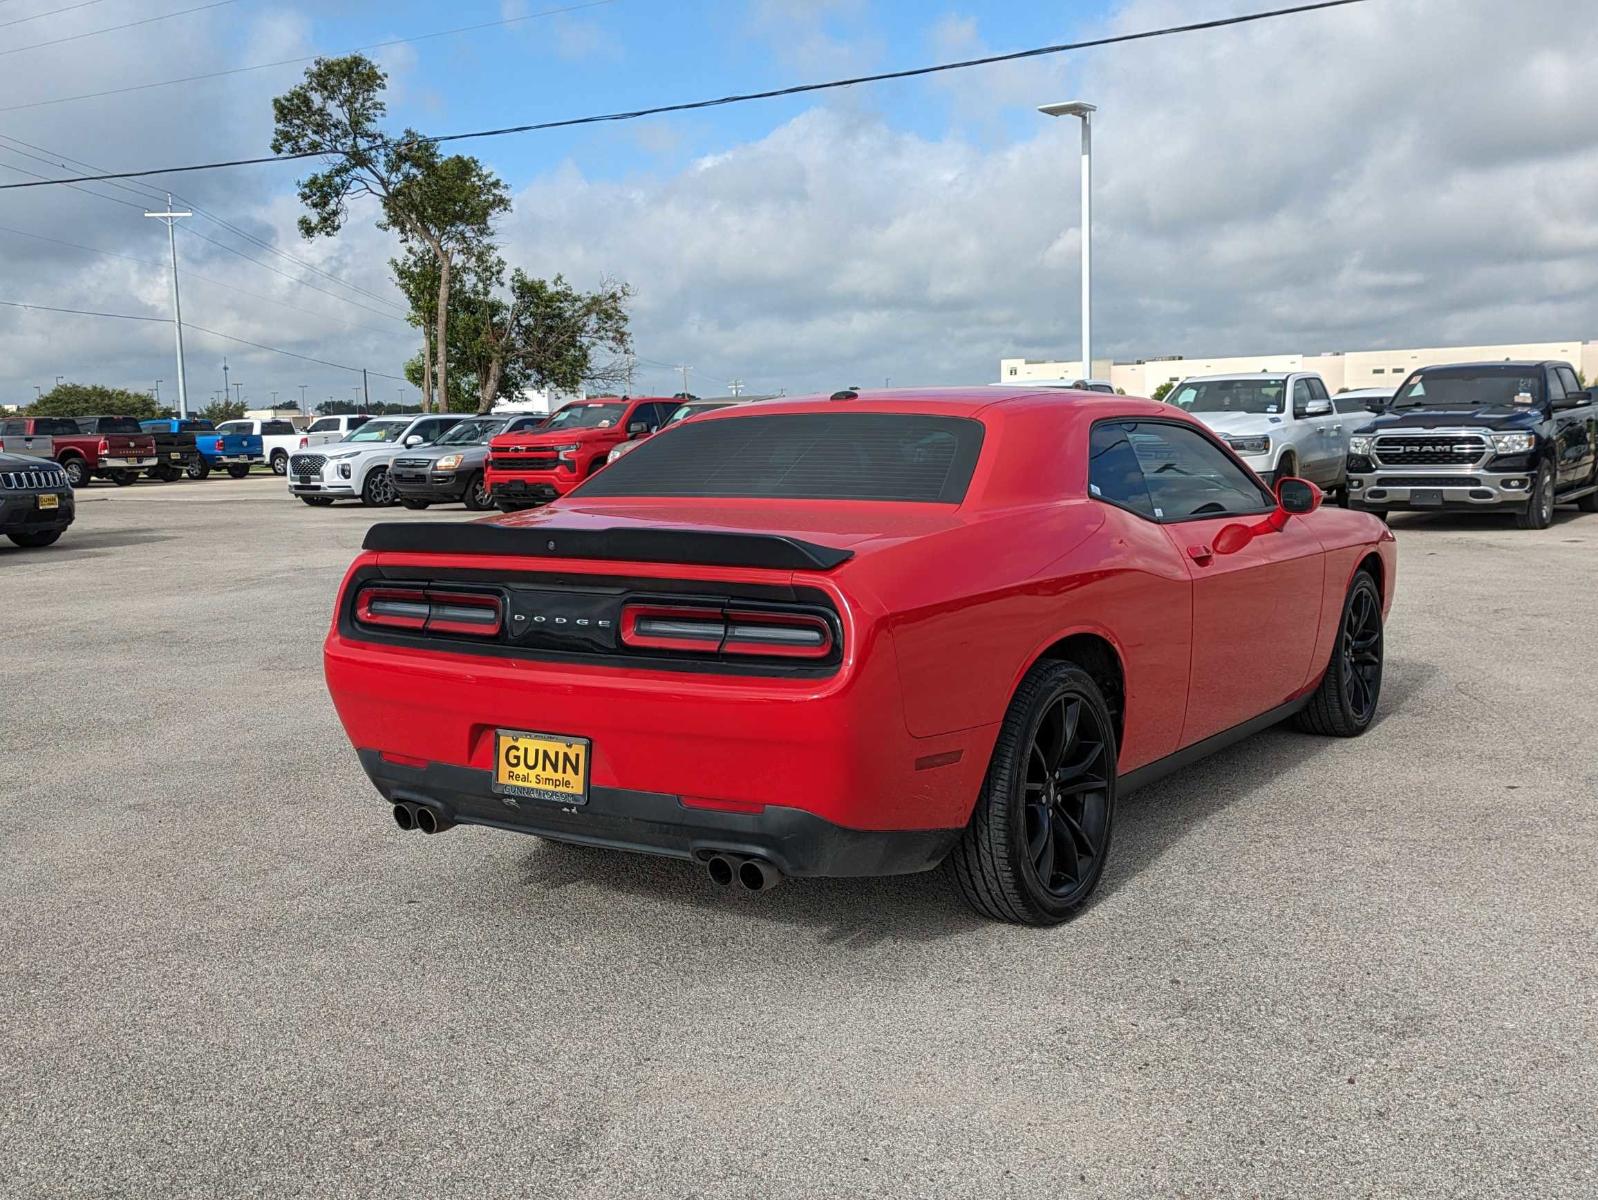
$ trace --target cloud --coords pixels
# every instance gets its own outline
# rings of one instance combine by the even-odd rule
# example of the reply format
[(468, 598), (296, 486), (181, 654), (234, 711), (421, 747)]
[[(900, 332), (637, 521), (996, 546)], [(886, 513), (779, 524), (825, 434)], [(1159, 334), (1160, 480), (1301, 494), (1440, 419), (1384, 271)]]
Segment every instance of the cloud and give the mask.
[[(1398, 1), (1119, 48), (1056, 62), (1024, 92), (990, 80), (959, 97), (973, 120), (1025, 113), (1037, 101), (1075, 93), (1096, 101), (1096, 323), (1100, 351), (1122, 356), (1328, 349), (1598, 335), (1598, 102), (1598, 36), (1580, 0), (1550, 0), (1510, 22), (1487, 0)], [(637, 285), (640, 351), (744, 377), (752, 386), (829, 387), (843, 381), (943, 382), (995, 378), (1000, 355), (1073, 356), (1076, 350), (1077, 132), (1074, 122), (1045, 122), (991, 149), (954, 134), (927, 139), (857, 111), (816, 108), (756, 141), (713, 156), (674, 176), (603, 183), (566, 168), (524, 189), (507, 234), (529, 267), (590, 279), (618, 273)], [(1195, 19), (1192, 4), (1143, 0), (1121, 7), (1109, 27), (1129, 31)], [(934, 33), (950, 50), (982, 44), (979, 23), (954, 15)]]

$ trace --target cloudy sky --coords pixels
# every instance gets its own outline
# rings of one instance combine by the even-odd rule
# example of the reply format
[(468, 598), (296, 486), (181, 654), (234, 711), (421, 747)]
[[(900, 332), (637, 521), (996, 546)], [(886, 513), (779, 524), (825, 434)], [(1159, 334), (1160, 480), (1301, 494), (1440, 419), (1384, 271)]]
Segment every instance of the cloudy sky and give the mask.
[[(1036, 103), (1079, 96), (1096, 102), (1096, 349), (1121, 358), (1598, 337), (1598, 31), (1587, 0), (1373, 0), (1347, 9), (933, 77), (631, 123), (462, 143), (507, 179), (516, 201), (500, 232), (511, 263), (589, 284), (608, 274), (633, 283), (640, 390), (676, 390), (673, 362), (693, 365), (692, 388), (709, 394), (738, 377), (752, 390), (995, 380), (999, 356), (1074, 357), (1077, 322), (1076, 128), (1034, 115)], [(1277, 7), (1277, 0), (966, 0), (607, 0), (291, 3), (256, 0), (0, 0), (0, 182), (265, 154), (272, 97), (296, 82), (306, 57), (438, 33), (370, 51), (390, 71), (393, 121), (440, 133), (603, 112), (897, 68)], [(392, 245), (361, 211), (343, 236), (306, 243), (295, 231), (297, 163), (145, 180), (0, 192), (0, 300), (158, 319), (143, 322), (0, 307), (0, 401), (25, 402), (56, 377), (175, 392), (164, 228), (141, 215), (170, 186), (197, 214), (179, 233), (185, 323), (344, 367), (370, 368), (374, 399), (407, 394), (392, 378), (417, 345), (386, 272)], [(187, 337), (191, 402), (220, 390), (224, 355), (247, 400), (351, 398), (359, 375), (194, 330)]]

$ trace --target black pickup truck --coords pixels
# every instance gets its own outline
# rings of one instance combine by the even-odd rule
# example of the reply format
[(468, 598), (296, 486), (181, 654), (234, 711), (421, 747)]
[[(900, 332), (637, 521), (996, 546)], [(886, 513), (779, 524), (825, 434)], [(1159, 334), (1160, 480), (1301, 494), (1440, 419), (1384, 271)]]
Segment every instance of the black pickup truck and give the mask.
[(1375, 419), (1357, 428), (1350, 437), (1347, 470), (1350, 505), (1383, 516), (1394, 510), (1513, 510), (1521, 529), (1543, 529), (1551, 525), (1556, 504), (1575, 503), (1585, 512), (1598, 512), (1598, 405), (1568, 363), (1545, 361), (1481, 363), (1426, 367), (1412, 373), (1391, 399), (1372, 403)]
[(155, 438), (156, 464), (147, 470), (147, 477), (167, 482), (175, 481), (186, 474), (195, 477), (203, 461), (197, 442), (197, 434), (214, 432), (214, 426), (208, 419), (160, 418), (140, 421), (141, 427)]

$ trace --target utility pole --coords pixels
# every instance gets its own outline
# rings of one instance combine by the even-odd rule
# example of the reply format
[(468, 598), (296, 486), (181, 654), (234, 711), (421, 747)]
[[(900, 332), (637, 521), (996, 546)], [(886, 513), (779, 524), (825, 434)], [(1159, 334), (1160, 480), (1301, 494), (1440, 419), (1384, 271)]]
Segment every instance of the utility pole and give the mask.
[(242, 382), (235, 382), (231, 385), (235, 390), (236, 403), (242, 407)]
[(362, 380), (363, 410), (369, 409), (370, 403), (370, 399), (367, 368), (362, 368)]
[(163, 380), (157, 379), (154, 384), (153, 393), (153, 398), (158, 408), (159, 407), (160, 401), (159, 388)]
[(731, 396), (736, 397), (740, 396), (744, 387), (744, 381), (740, 379), (735, 379), (728, 382), (727, 387)]
[(683, 365), (678, 368), (682, 374), (682, 393), (686, 399), (689, 394), (689, 375), (692, 369), (690, 365)]
[(302, 384), (298, 386), (301, 392), (301, 408), (302, 412), (309, 412), (306, 408), (306, 393), (308, 385)]
[(192, 216), (192, 212), (173, 210), (172, 196), (168, 193), (166, 211), (144, 212), (145, 217), (163, 220), (168, 227), (172, 282), (177, 369), (177, 381), (179, 404), (179, 417), (186, 418), (189, 414), (187, 400), (178, 269), (175, 241), (175, 219)]
[(270, 393), (272, 406), (275, 409), (277, 405), (277, 398), (279, 394), (277, 390)]
[(228, 381), (229, 377), (229, 367), (226, 357), (224, 356), (222, 367), (224, 378), (224, 387), (222, 390), (221, 399), (223, 403), (227, 402), (230, 386)]

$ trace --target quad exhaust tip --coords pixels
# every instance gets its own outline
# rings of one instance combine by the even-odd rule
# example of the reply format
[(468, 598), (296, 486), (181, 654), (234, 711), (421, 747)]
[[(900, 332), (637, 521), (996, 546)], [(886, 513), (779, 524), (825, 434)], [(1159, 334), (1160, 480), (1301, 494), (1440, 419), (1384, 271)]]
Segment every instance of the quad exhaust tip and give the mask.
[(707, 872), (712, 882), (722, 887), (727, 887), (736, 882), (746, 890), (754, 892), (768, 891), (778, 885), (783, 877), (781, 872), (772, 864), (762, 859), (715, 854), (706, 861)]

